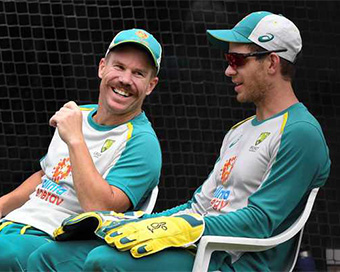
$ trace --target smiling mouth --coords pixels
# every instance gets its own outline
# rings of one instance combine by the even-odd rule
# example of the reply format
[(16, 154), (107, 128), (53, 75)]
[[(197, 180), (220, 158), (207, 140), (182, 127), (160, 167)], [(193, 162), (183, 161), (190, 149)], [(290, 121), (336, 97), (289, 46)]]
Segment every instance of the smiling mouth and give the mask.
[(123, 97), (127, 97), (131, 96), (131, 94), (122, 89), (112, 88), (113, 92)]
[(242, 85), (242, 83), (235, 83), (234, 81), (235, 90), (239, 88), (238, 87)]

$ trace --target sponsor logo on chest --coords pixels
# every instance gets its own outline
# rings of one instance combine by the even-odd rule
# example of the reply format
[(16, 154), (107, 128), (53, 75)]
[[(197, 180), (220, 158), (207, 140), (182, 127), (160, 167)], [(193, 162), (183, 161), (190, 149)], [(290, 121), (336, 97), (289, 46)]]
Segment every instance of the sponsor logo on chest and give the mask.
[(72, 170), (72, 168), (70, 162), (70, 158), (68, 157), (69, 158), (64, 158), (60, 160), (58, 164), (53, 168), (52, 173), (52, 180), (58, 184), (60, 181), (61, 180), (65, 180), (70, 174)]
[(234, 156), (229, 158), (228, 158), (223, 165), (220, 171), (220, 177), (222, 185), (219, 185), (215, 191), (213, 197), (210, 202), (211, 207), (215, 210), (219, 211), (228, 205), (229, 201), (230, 193), (231, 193), (230, 189), (226, 189), (225, 187), (229, 178), (237, 158), (238, 157)]
[(236, 161), (237, 156), (230, 157), (232, 158), (227, 159), (222, 168), (220, 171), (221, 171), (221, 181), (223, 185), (225, 185), (230, 175)]
[(49, 179), (44, 179), (42, 182), (41, 187), (36, 189), (36, 197), (58, 206), (63, 203), (64, 200), (62, 196), (63, 195), (67, 192), (66, 188)]
[(219, 211), (229, 204), (230, 191), (229, 189), (225, 189), (224, 186), (218, 186), (215, 192), (214, 193), (213, 197), (210, 202), (211, 206), (214, 210)]

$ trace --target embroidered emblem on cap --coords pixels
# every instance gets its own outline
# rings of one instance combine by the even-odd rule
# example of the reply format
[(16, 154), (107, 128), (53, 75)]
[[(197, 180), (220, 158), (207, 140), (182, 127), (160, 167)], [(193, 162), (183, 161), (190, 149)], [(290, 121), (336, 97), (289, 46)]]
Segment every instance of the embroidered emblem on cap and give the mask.
[(144, 32), (140, 30), (138, 32), (137, 30), (135, 34), (142, 39), (147, 39), (148, 37), (148, 35)]
[(274, 40), (274, 35), (270, 33), (265, 34), (267, 35), (263, 35), (258, 38), (258, 41), (261, 42), (268, 42), (272, 40), (273, 38)]

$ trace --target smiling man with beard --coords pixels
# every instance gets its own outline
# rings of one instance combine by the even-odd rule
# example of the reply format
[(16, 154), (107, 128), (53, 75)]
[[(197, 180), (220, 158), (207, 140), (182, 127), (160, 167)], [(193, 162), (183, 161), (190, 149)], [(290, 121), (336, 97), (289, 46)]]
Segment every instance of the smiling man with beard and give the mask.
[(25, 270), (28, 256), (41, 246), (52, 241), (52, 233), (68, 216), (95, 210), (112, 210), (118, 212), (138, 209), (158, 183), (161, 169), (161, 149), (156, 135), (142, 108), (143, 101), (154, 89), (158, 82), (157, 76), (160, 66), (162, 49), (157, 40), (149, 33), (141, 29), (132, 29), (119, 32), (112, 41), (104, 57), (100, 60), (98, 74), (100, 82), (98, 105), (89, 105), (79, 106), (73, 101), (68, 102), (50, 118), (50, 125), (56, 128), (47, 153), (41, 160), (41, 169), (26, 180), (14, 191), (0, 198), (0, 216), (5, 216), (0, 225), (0, 270)]

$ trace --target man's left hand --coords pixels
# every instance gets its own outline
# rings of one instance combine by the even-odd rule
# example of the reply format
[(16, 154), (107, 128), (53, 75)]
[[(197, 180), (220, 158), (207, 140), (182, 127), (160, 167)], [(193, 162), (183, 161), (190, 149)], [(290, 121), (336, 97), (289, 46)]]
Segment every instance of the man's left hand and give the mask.
[(198, 214), (190, 213), (192, 214), (185, 214), (168, 217), (164, 216), (146, 219), (142, 219), (134, 222), (128, 223), (116, 228), (111, 229), (105, 236), (105, 240), (109, 245), (113, 246), (122, 251), (130, 250), (133, 257), (138, 258), (155, 253), (169, 247), (188, 247), (197, 241), (203, 235), (205, 223), (202, 217)]

